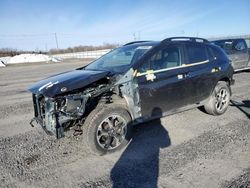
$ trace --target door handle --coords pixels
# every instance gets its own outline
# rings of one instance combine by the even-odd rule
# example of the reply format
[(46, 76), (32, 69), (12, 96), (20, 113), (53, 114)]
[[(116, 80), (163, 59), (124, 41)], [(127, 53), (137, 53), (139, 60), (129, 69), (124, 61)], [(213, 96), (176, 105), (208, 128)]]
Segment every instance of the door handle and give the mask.
[(215, 70), (220, 71), (221, 69), (221, 67), (215, 67)]
[(184, 76), (185, 78), (190, 77), (190, 72), (186, 72), (188, 73), (184, 73)]
[(214, 67), (211, 72), (219, 72), (221, 69), (221, 67)]
[(186, 73), (178, 74), (177, 77), (178, 79), (182, 79), (185, 78), (190, 77), (190, 73), (188, 72)]

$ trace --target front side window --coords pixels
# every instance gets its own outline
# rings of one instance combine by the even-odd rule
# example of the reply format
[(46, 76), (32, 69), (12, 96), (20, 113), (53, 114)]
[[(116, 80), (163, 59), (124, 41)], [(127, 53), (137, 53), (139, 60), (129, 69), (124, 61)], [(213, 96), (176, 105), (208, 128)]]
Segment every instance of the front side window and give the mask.
[(189, 64), (193, 64), (203, 62), (207, 60), (208, 60), (208, 59), (205, 46), (201, 45), (188, 45), (187, 48), (187, 54), (189, 58)]
[(170, 68), (176, 67), (180, 65), (180, 48), (178, 47), (169, 47), (159, 50), (156, 52), (139, 68), (139, 72), (145, 72), (148, 70), (158, 70)]

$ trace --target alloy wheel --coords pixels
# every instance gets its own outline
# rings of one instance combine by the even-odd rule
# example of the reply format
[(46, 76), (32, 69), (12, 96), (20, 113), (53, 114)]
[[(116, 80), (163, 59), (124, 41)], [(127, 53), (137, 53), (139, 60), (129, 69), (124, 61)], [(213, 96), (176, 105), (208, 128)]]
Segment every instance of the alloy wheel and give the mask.
[(228, 91), (224, 88), (221, 88), (217, 94), (216, 97), (216, 101), (215, 105), (217, 110), (221, 112), (222, 111), (227, 107), (229, 100), (229, 95)]
[(127, 124), (125, 120), (121, 116), (114, 114), (116, 115), (111, 115), (105, 119), (99, 124), (97, 128), (96, 135), (97, 142), (101, 148), (108, 150), (111, 150), (117, 148), (122, 143), (125, 138), (127, 131)]

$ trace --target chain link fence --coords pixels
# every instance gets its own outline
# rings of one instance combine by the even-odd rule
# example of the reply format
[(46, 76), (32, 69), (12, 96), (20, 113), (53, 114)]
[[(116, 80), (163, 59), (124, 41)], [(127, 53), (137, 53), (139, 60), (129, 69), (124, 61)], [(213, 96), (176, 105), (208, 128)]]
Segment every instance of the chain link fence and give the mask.
[(98, 58), (112, 50), (113, 49), (106, 49), (102, 50), (88, 51), (83, 52), (67, 53), (51, 55), (52, 57), (60, 59), (81, 59), (79, 58), (88, 59), (94, 59)]

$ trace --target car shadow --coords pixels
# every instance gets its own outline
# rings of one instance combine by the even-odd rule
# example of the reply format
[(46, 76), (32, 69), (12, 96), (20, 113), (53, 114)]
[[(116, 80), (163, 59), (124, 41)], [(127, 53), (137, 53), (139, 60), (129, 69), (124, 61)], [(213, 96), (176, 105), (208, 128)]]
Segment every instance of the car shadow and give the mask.
[(233, 100), (229, 101), (231, 102), (230, 106), (234, 106), (236, 107), (242, 112), (250, 119), (250, 100), (243, 100), (242, 102), (238, 102)]
[(150, 122), (137, 125), (134, 129), (135, 133), (132, 140), (122, 154), (119, 159), (114, 166), (111, 171), (110, 177), (113, 184), (113, 188), (122, 187), (148, 187), (152, 188), (157, 187), (158, 178), (159, 174), (159, 157), (160, 149), (167, 147), (171, 145), (171, 141), (167, 130), (163, 126), (160, 119), (155, 120)]

